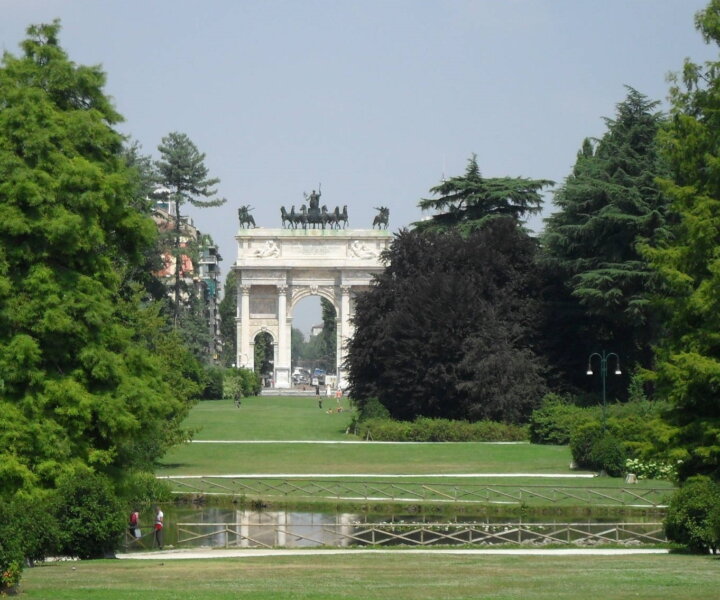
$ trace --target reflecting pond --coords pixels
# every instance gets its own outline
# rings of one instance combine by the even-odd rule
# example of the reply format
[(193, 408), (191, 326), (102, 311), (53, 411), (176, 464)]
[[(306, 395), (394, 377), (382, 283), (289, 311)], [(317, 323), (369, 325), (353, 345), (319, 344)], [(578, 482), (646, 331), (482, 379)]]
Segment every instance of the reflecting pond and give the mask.
[[(164, 547), (225, 547), (258, 548), (285, 547), (290, 548), (313, 547), (340, 547), (378, 545), (460, 545), (531, 544), (536, 545), (559, 544), (592, 545), (604, 543), (655, 544), (666, 541), (661, 526), (662, 516), (656, 513), (630, 519), (622, 523), (614, 519), (592, 517), (585, 520), (554, 519), (541, 516), (531, 518), (461, 515), (377, 514), (251, 510), (233, 506), (214, 507), (168, 506), (165, 511)], [(128, 550), (142, 550), (152, 547), (153, 537), (150, 525), (152, 515), (149, 511), (141, 520), (143, 537), (139, 540), (128, 539)]]

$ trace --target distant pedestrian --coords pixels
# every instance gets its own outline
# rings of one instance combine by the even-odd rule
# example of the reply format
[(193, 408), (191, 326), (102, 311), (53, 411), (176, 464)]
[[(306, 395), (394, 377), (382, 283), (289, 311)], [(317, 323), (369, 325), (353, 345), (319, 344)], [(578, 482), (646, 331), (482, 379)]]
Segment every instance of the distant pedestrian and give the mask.
[(135, 510), (130, 514), (129, 521), (129, 529), (131, 536), (139, 540), (141, 536), (139, 521), (139, 511)]
[(153, 546), (158, 546), (162, 551), (163, 545), (163, 536), (164, 518), (164, 514), (158, 505), (156, 511), (154, 526), (154, 539)]

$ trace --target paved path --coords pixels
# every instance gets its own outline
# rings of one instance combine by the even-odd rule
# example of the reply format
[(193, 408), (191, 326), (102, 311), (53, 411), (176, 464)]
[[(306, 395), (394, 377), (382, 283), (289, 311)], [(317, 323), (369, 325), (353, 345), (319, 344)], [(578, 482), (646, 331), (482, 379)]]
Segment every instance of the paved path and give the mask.
[(281, 478), (285, 479), (330, 478), (423, 478), (593, 478), (597, 475), (593, 473), (561, 474), (537, 473), (443, 473), (393, 474), (385, 473), (379, 474), (337, 473), (333, 474), (321, 473), (242, 473), (244, 474), (192, 475), (167, 475), (155, 476), (159, 479), (190, 479), (217, 478), (274, 479)]
[(431, 445), (454, 444), (469, 443), (487, 445), (529, 445), (528, 441), (472, 442), (432, 442), (410, 441), (390, 441), (336, 440), (191, 440), (191, 443), (202, 444), (350, 444), (373, 445)]
[(662, 549), (644, 549), (640, 548), (618, 549), (449, 549), (303, 549), (221, 549), (200, 548), (196, 549), (168, 550), (149, 552), (140, 552), (117, 554), (118, 559), (151, 560), (204, 559), (213, 558), (239, 558), (324, 555), (359, 554), (369, 554), (440, 555), (468, 555), (487, 556), (491, 555), (536, 556), (609, 556), (639, 554), (667, 554), (670, 550)]

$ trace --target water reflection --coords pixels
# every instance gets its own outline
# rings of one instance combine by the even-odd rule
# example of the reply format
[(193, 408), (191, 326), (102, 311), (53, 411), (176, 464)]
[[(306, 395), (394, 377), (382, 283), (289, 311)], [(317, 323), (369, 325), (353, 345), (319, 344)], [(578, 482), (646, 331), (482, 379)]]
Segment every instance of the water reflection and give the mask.
[(567, 519), (549, 520), (545, 518), (525, 519), (463, 515), (430, 517), (416, 514), (386, 515), (280, 511), (257, 511), (225, 507), (174, 507), (166, 509), (165, 546), (186, 547), (296, 548), (325, 546), (336, 547), (379, 545), (457, 545), (461, 544), (490, 545), (508, 543), (541, 545), (566, 543), (584, 545), (603, 543), (658, 543), (664, 541), (660, 516), (652, 513), (640, 518), (633, 518), (631, 523), (619, 523), (614, 520), (593, 518), (582, 522), (571, 522)]

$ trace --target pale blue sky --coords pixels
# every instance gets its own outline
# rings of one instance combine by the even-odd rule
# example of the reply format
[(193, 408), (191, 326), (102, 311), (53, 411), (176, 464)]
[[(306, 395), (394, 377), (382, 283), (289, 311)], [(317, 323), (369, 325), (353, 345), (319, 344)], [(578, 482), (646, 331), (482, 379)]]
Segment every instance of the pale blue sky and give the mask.
[[(393, 231), (422, 217), (416, 203), (445, 175), (460, 175), (473, 151), (484, 175), (546, 178), (561, 182), (568, 175), (584, 136), (602, 136), (605, 116), (611, 117), (628, 84), (651, 98), (664, 101), (667, 94), (666, 74), (680, 70), (685, 56), (699, 61), (718, 56), (715, 48), (706, 46), (693, 26), (693, 14), (707, 3), (703, 0), (251, 0), (0, 0), (0, 47), (16, 54), (27, 25), (62, 18), (61, 42), (76, 63), (102, 65), (108, 76), (107, 91), (126, 120), (121, 129), (141, 142), (146, 153), (155, 155), (161, 137), (171, 131), (186, 132), (206, 155), (211, 174), (222, 179), (218, 190), (229, 202), (221, 208), (190, 211), (197, 225), (220, 244), (225, 273), (235, 259), (236, 207), (250, 203), (258, 226), (280, 227), (279, 207), (302, 204), (304, 195), (322, 182), (323, 202), (331, 208), (348, 204), (351, 227), (369, 227), (378, 205), (388, 206)], [(318, 301), (294, 320), (303, 330), (320, 317)], [(553, 211), (549, 194), (545, 213)]]

